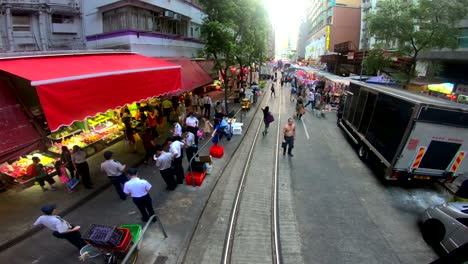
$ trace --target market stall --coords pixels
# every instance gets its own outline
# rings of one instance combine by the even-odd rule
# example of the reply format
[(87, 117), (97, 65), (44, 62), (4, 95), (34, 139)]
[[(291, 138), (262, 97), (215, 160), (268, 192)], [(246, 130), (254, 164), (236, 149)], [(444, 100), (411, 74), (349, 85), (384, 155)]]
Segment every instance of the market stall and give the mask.
[[(14, 137), (8, 137), (8, 148), (0, 153), (0, 171), (3, 183), (23, 184), (34, 179), (26, 179), (23, 172), (31, 162), (32, 155), (41, 155), (41, 164), (50, 165), (61, 153), (61, 147), (66, 146), (70, 149), (75, 145), (83, 147), (89, 156), (122, 139), (124, 134), (121, 119), (121, 108), (129, 108), (135, 128), (142, 129), (144, 120), (139, 117), (140, 112), (146, 112), (147, 109), (141, 111), (140, 106), (157, 105), (159, 101), (156, 97), (177, 94), (184, 91), (181, 81), (181, 66), (161, 60), (130, 53), (101, 53), (95, 54), (54, 55), (0, 59), (0, 78), (3, 82), (2, 89), (8, 93), (13, 93), (11, 105), (16, 108), (24, 117), (11, 111), (4, 114), (0, 112), (0, 122), (16, 119), (25, 121), (17, 127), (31, 132), (31, 124), (36, 124), (33, 129), (40, 129), (40, 124), (34, 118), (35, 113), (41, 114), (50, 131), (39, 131), (40, 136), (31, 136), (31, 140), (22, 137), (23, 133), (19, 133)], [(49, 169), (52, 174), (54, 169)]]
[(31, 178), (27, 175), (27, 170), (28, 166), (32, 164), (32, 160), (33, 156), (38, 157), (41, 161), (45, 168), (47, 173), (51, 175), (55, 175), (56, 173), (54, 166), (54, 162), (58, 159), (48, 154), (36, 151), (26, 155), (24, 155), (17, 158), (4, 163), (0, 164), (0, 177), (2, 182), (6, 185), (19, 185), (24, 188), (34, 185), (35, 179)]

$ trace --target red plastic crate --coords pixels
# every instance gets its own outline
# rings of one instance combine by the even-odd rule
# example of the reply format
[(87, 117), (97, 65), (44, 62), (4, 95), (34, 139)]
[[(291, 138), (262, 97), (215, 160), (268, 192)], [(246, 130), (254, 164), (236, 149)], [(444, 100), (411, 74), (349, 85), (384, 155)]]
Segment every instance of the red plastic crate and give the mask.
[[(206, 171), (204, 172), (193, 172), (194, 181), (196, 186), (201, 186), (205, 177), (206, 177)], [(192, 185), (192, 175), (190, 171), (188, 171), (185, 177), (185, 181), (187, 185)]]

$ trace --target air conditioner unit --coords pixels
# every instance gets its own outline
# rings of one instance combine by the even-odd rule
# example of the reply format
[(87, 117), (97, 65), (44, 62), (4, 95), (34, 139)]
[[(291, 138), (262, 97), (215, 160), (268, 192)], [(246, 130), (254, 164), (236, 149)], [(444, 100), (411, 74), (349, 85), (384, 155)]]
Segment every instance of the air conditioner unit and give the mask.
[(165, 17), (174, 17), (174, 12), (170, 11), (165, 11), (164, 14)]
[(181, 20), (182, 16), (181, 18), (181, 14), (175, 14), (174, 17), (174, 19), (179, 20)]

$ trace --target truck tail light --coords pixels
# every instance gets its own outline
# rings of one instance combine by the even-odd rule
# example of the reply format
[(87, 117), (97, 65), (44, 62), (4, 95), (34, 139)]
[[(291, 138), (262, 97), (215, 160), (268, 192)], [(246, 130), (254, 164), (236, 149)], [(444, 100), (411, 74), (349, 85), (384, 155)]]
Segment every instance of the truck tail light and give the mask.
[(398, 172), (400, 171), (394, 171), (392, 174), (391, 178), (394, 179), (398, 179), (400, 173)]

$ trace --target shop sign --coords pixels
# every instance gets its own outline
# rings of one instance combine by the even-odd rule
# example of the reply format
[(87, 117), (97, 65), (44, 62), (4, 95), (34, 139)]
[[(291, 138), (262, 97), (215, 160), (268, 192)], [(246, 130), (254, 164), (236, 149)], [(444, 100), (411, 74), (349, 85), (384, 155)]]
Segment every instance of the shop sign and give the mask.
[(468, 96), (468, 85), (466, 84), (458, 84), (456, 90), (458, 94), (464, 95)]
[(429, 84), (427, 88), (429, 90), (439, 92), (445, 94), (451, 94), (453, 90), (454, 86), (454, 84), (452, 83), (441, 83), (439, 84)]
[(327, 28), (326, 43), (326, 51), (330, 50), (329, 49), (330, 41), (330, 25), (328, 25)]

